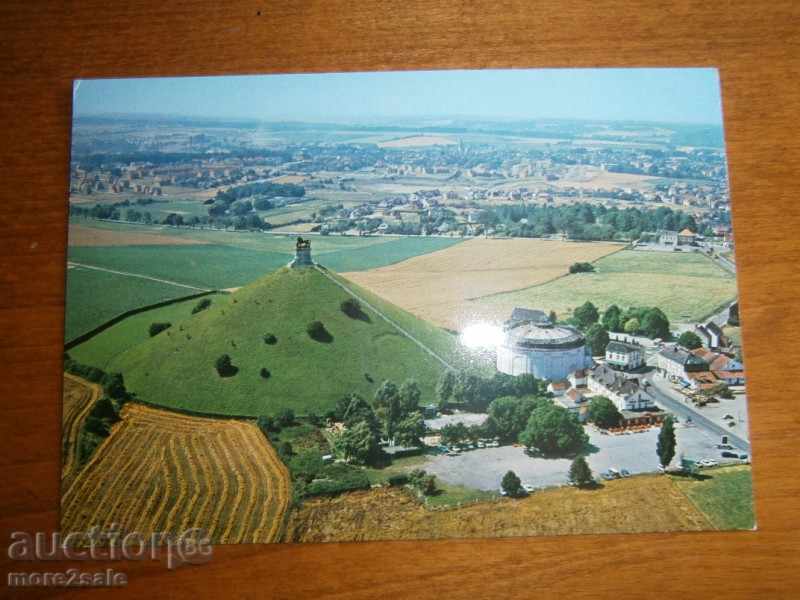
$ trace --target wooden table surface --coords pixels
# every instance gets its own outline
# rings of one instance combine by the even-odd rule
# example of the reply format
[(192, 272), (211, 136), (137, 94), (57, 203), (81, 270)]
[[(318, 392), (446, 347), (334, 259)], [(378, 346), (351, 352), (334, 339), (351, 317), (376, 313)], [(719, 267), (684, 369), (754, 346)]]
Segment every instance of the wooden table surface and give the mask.
[[(2, 404), (0, 468), (0, 538), (5, 549), (12, 531), (53, 530), (57, 525), (61, 370), (71, 92), (71, 79), (91, 77), (502, 67), (717, 66), (721, 71), (749, 391), (758, 532), (586, 536), (458, 541), (219, 547), (210, 564), (169, 571), (158, 563), (114, 564), (130, 577), (122, 596), (197, 597), (205, 595), (289, 598), (640, 598), (800, 598), (800, 483), (797, 460), (799, 413), (795, 380), (800, 375), (799, 238), (800, 3), (795, 0), (708, 2), (603, 1), (571, 2), (460, 1), (332, 2), (93, 0), (54, 2), (5, 0), (0, 9), (0, 323), (0, 400)], [(54, 571), (64, 563), (12, 565), (4, 557), (3, 577), (8, 569)], [(34, 595), (58, 594), (64, 590), (37, 590)]]

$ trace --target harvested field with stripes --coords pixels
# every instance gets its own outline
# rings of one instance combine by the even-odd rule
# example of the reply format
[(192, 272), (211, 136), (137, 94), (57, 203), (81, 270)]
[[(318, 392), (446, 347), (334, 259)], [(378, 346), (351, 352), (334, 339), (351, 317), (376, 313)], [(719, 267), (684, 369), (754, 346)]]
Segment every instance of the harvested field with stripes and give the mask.
[(124, 407), (121, 420), (72, 484), (64, 487), (61, 510), (61, 527), (63, 532), (86, 531), (95, 524), (105, 531), (115, 522), (123, 533), (135, 531), (147, 536), (158, 531), (178, 535), (192, 527), (204, 528), (213, 543), (275, 542), (279, 538), (290, 498), (290, 475), (272, 447), (254, 424), (242, 421), (199, 418), (154, 409), (131, 403)]
[(100, 397), (102, 390), (98, 384), (89, 382), (71, 374), (64, 372), (63, 393), (62, 424), (62, 484), (65, 489), (70, 485), (77, 474), (79, 469), (78, 460), (78, 440), (82, 424), (94, 404)]

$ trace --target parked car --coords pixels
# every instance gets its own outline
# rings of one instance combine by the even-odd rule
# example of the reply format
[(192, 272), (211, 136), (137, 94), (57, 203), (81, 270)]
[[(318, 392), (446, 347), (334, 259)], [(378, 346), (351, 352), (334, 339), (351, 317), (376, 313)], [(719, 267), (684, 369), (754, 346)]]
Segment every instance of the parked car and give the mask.
[(624, 478), (630, 477), (631, 475), (631, 473), (626, 469), (621, 469), (619, 472), (620, 476)]
[(717, 447), (717, 449), (724, 450), (733, 450), (734, 448), (732, 445), (728, 444), (718, 444)]
[(722, 451), (720, 455), (724, 458), (732, 458), (737, 459), (741, 457), (738, 453), (729, 451)]
[(718, 462), (712, 459), (708, 458), (704, 458), (697, 462), (697, 464), (701, 467), (713, 467), (718, 465)]
[(523, 484), (523, 489), (528, 493), (532, 493), (535, 491), (535, 487), (531, 484)]
[(724, 415), (723, 419), (733, 419), (735, 418), (732, 415), (728, 414), (725, 415)]

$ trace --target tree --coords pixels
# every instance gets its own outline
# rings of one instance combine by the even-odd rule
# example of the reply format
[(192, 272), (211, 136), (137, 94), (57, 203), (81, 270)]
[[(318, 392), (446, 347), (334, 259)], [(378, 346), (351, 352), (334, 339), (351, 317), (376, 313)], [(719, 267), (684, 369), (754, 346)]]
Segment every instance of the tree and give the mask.
[(340, 308), (344, 314), (351, 318), (366, 320), (366, 316), (358, 300), (352, 297), (345, 300), (340, 304)]
[(124, 401), (128, 399), (128, 394), (124, 384), (123, 374), (118, 373), (111, 373), (105, 375), (102, 380), (104, 393), (112, 399), (120, 401)]
[(412, 379), (408, 379), (401, 385), (399, 390), (400, 402), (400, 407), (402, 415), (407, 415), (418, 410), (421, 397), (421, 391), (417, 382)]
[(337, 446), (344, 456), (346, 460), (362, 464), (371, 464), (375, 462), (380, 455), (379, 440), (379, 434), (371, 428), (369, 424), (365, 421), (359, 421), (346, 429), (341, 435), (337, 441)]
[(400, 394), (398, 388), (393, 382), (386, 380), (381, 385), (376, 392), (374, 398), (374, 404), (377, 416), (380, 418), (384, 425), (384, 430), (388, 438), (393, 438), (395, 427), (402, 415), (400, 404)]
[(691, 331), (684, 331), (678, 338), (678, 344), (690, 350), (693, 350), (702, 347), (702, 341), (700, 337), (695, 333)]
[(275, 419), (271, 416), (264, 415), (258, 417), (256, 423), (259, 428), (265, 435), (269, 432), (275, 431), (281, 428), (276, 426)]
[(260, 370), (260, 375), (263, 379), (267, 379), (271, 377), (271, 372), (265, 367)]
[(211, 300), (207, 298), (204, 298), (198, 302), (190, 313), (195, 314), (207, 309), (211, 306)]
[(522, 486), (520, 478), (510, 469), (503, 477), (501, 481), (501, 489), (510, 497), (518, 497), (524, 495), (524, 490)]
[(481, 378), (476, 375), (462, 371), (457, 375), (452, 394), (452, 399), (455, 403), (464, 404), (468, 408), (473, 408), (480, 402), (481, 394), (483, 388)]
[(553, 310), (551, 310), (548, 317), (551, 323), (555, 324), (557, 321), (557, 313)]
[(148, 331), (150, 337), (153, 337), (159, 333), (171, 327), (171, 323), (167, 322), (155, 322), (150, 325)]
[(422, 445), (421, 439), (425, 434), (426, 429), (423, 417), (420, 412), (416, 411), (408, 414), (396, 425), (396, 444), (403, 446), (418, 446)]
[(310, 337), (316, 341), (326, 343), (330, 343), (333, 339), (332, 335), (327, 331), (323, 323), (317, 320), (318, 321), (313, 321), (307, 325), (307, 332)]
[(651, 308), (645, 315), (641, 323), (641, 328), (649, 338), (659, 338), (666, 339), (670, 337), (670, 324), (665, 314), (659, 308)]
[(215, 363), (215, 367), (220, 377), (229, 377), (235, 374), (238, 370), (232, 363), (230, 356), (227, 354), (223, 354), (216, 359)]
[(582, 330), (597, 322), (599, 317), (598, 309), (590, 302), (588, 301), (582, 305), (575, 309), (573, 316)]
[(289, 427), (295, 423), (295, 415), (294, 411), (290, 408), (286, 408), (279, 413), (276, 418), (277, 423), (282, 427)]
[(357, 394), (352, 394), (343, 400), (345, 407), (341, 414), (341, 418), (347, 428), (360, 421), (365, 421), (374, 429), (379, 429), (378, 420), (372, 407), (367, 401)]
[(666, 468), (674, 458), (676, 446), (676, 442), (673, 419), (671, 416), (667, 416), (663, 422), (659, 434), (657, 444), (657, 452), (661, 466)]
[(627, 320), (624, 325), (624, 332), (633, 335), (639, 332), (641, 327), (640, 323), (638, 319), (634, 317)]
[(430, 475), (421, 469), (413, 469), (408, 476), (408, 482), (410, 486), (425, 496), (430, 496), (437, 493), (436, 480), (435, 475)]
[(525, 397), (521, 398), (506, 396), (494, 399), (489, 405), (487, 425), (503, 442), (511, 442), (516, 440), (521, 432), (526, 426), (531, 414), (541, 400), (533, 397)]
[(618, 426), (622, 420), (622, 416), (615, 404), (609, 398), (602, 396), (596, 396), (590, 400), (587, 416), (588, 420), (594, 423), (601, 428), (606, 429)]
[(588, 442), (588, 437), (576, 417), (565, 408), (551, 403), (543, 403), (533, 411), (524, 430), (520, 434), (519, 441), (530, 449), (534, 449), (544, 456), (563, 456), (579, 450)]
[(468, 437), (469, 433), (465, 424), (461, 422), (456, 423), (450, 423), (443, 426), (440, 431), (442, 444), (449, 446), (457, 445), (463, 442)]
[(271, 333), (268, 333), (263, 336), (264, 343), (268, 345), (273, 345), (277, 343), (277, 339), (275, 335)]
[(615, 332), (619, 332), (622, 328), (622, 324), (621, 320), (622, 314), (621, 309), (615, 304), (613, 304), (607, 308), (602, 317), (602, 323), (608, 331)]
[(586, 340), (593, 356), (604, 355), (606, 347), (609, 342), (609, 336), (608, 332), (604, 326), (598, 323), (596, 323), (590, 326), (586, 334)]
[(569, 472), (569, 482), (573, 485), (583, 488), (591, 486), (595, 483), (592, 472), (587, 462), (583, 456), (578, 456), (572, 461)]
[(446, 406), (451, 399), (455, 383), (455, 376), (454, 372), (450, 370), (446, 370), (441, 375), (437, 385), (437, 394), (440, 406), (442, 407)]

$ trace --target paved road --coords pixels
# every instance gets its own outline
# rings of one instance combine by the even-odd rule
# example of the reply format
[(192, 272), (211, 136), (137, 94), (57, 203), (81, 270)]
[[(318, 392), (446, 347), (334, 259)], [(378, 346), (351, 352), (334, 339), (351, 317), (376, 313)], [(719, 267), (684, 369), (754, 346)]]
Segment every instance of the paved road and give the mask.
[(693, 406), (673, 397), (674, 391), (669, 388), (669, 384), (652, 373), (646, 376), (646, 380), (651, 384), (646, 390), (654, 396), (658, 404), (663, 408), (686, 419), (688, 416), (697, 425), (720, 437), (724, 435), (728, 436), (730, 444), (748, 453), (752, 452), (749, 441), (722, 427), (694, 409)]
[(403, 335), (413, 342), (448, 369), (453, 370), (453, 367), (439, 355), (381, 311), (351, 289), (332, 276), (324, 269), (317, 266), (315, 268), (323, 275), (350, 295), (375, 313), (395, 328)]
[(193, 290), (203, 292), (212, 291), (212, 290), (189, 285), (173, 281), (135, 273), (119, 271), (72, 261), (68, 261), (68, 266), (78, 267), (93, 270), (131, 277), (144, 279), (157, 282)]

